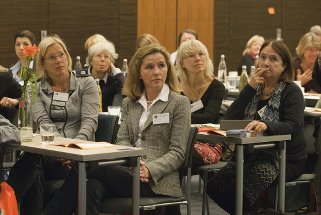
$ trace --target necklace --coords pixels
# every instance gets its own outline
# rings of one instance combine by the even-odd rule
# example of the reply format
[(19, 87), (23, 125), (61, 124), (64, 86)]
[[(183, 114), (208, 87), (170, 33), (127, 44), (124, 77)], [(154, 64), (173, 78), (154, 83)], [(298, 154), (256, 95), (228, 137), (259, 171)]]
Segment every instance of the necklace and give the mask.
[(198, 91), (197, 95), (196, 97), (192, 89), (188, 79), (187, 80), (188, 86), (192, 95), (193, 98), (192, 101), (195, 102), (199, 100), (199, 96), (201, 91), (203, 87), (202, 84)]

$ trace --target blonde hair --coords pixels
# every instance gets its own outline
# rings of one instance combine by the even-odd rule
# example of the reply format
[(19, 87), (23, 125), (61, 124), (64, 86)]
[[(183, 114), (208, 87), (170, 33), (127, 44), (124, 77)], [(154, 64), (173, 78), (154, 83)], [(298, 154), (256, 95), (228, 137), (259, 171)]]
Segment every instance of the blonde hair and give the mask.
[(95, 34), (87, 38), (86, 42), (85, 40), (85, 44), (84, 46), (85, 50), (87, 50), (93, 45), (98, 42), (106, 42), (107, 40), (103, 35), (99, 34)]
[(67, 68), (70, 73), (72, 70), (72, 60), (66, 46), (62, 40), (58, 37), (54, 36), (49, 36), (41, 41), (38, 46), (40, 50), (39, 51), (36, 57), (36, 70), (41, 78), (49, 78), (47, 73), (44, 68), (43, 63), (44, 65), (44, 55), (46, 54), (48, 47), (49, 47), (55, 44), (59, 44), (63, 49), (64, 53), (66, 54), (68, 65), (68, 67)]
[(301, 38), (299, 42), (297, 48), (296, 46), (296, 51), (301, 60), (302, 59), (304, 58), (304, 53), (308, 47), (315, 47), (319, 49), (321, 49), (321, 42), (320, 37), (313, 33), (311, 32), (307, 32), (309, 33), (304, 34)]
[(243, 52), (243, 55), (245, 55), (250, 49), (252, 45), (256, 42), (261, 44), (261, 46), (264, 42), (264, 37), (257, 35), (255, 35), (251, 37), (248, 41)]
[(115, 47), (113, 43), (107, 40), (108, 41), (102, 42), (98, 42), (91, 46), (88, 50), (88, 55), (86, 59), (87, 64), (90, 64), (92, 60), (95, 55), (100, 53), (103, 51), (107, 51), (111, 56), (111, 60), (114, 64), (116, 58), (118, 58), (118, 54), (116, 52)]
[(321, 36), (321, 27), (319, 25), (315, 25), (310, 28), (310, 32), (311, 32), (317, 35), (317, 36)]
[(208, 51), (206, 47), (203, 43), (198, 40), (193, 39), (184, 42), (180, 45), (177, 52), (176, 63), (176, 68), (178, 72), (178, 76), (181, 77), (186, 77), (186, 71), (183, 67), (183, 60), (188, 57), (188, 56), (197, 52), (204, 54), (206, 61), (206, 67), (204, 72), (206, 77), (214, 77), (214, 69), (213, 64), (209, 56)]
[(156, 44), (160, 45), (160, 43), (156, 37), (150, 34), (144, 34), (140, 35), (137, 39), (136, 46), (137, 49), (147, 45), (154, 44)]
[(140, 98), (145, 89), (144, 83), (140, 78), (140, 72), (143, 61), (146, 56), (153, 54), (159, 53), (163, 55), (165, 59), (165, 62), (168, 68), (167, 75), (165, 82), (169, 87), (172, 91), (179, 92), (181, 91), (179, 85), (179, 84), (174, 66), (170, 62), (170, 56), (168, 52), (167, 52), (165, 48), (157, 44), (151, 44), (142, 47), (138, 49), (132, 58), (129, 65), (128, 72), (123, 88), (123, 94), (129, 97), (131, 100), (136, 101)]

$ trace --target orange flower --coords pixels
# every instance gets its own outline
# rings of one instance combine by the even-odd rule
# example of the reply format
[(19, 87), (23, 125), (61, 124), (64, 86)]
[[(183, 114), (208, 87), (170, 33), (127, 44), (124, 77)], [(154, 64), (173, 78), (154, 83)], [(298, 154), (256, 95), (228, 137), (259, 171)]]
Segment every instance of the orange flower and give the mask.
[(23, 50), (23, 55), (28, 58), (29, 57), (34, 58), (37, 53), (39, 52), (39, 48), (35, 45), (31, 45), (33, 46), (25, 46)]

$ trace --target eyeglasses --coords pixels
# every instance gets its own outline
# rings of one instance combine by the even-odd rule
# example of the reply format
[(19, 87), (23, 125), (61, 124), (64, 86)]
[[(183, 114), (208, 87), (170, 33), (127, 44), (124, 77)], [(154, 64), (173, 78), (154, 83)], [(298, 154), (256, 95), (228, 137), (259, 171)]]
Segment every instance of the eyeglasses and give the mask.
[(259, 55), (259, 60), (261, 61), (265, 61), (267, 59), (270, 61), (268, 62), (274, 63), (281, 62), (282, 60), (276, 56), (272, 55), (271, 56), (267, 56), (263, 54)]
[(57, 61), (58, 58), (61, 59), (65, 58), (66, 54), (62, 52), (60, 53), (59, 53), (56, 55), (49, 56), (48, 58), (44, 58), (44, 60), (46, 60), (52, 63)]

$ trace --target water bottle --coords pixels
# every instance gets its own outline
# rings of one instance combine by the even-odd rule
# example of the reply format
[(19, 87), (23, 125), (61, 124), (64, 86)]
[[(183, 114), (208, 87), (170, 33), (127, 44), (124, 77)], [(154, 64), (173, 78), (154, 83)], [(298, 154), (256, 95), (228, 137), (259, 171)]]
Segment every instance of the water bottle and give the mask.
[(82, 65), (80, 60), (80, 56), (77, 56), (76, 59), (75, 66), (74, 64), (74, 69), (75, 71), (80, 70), (82, 69)]
[(227, 67), (225, 61), (225, 55), (221, 55), (221, 58), (218, 69), (218, 80), (224, 83), (227, 83)]
[(246, 66), (247, 65), (243, 65), (242, 68), (242, 72), (240, 78), (239, 87), (240, 93), (246, 85), (247, 85), (249, 77), (248, 79), (248, 76)]
[(98, 93), (99, 97), (99, 112), (102, 112), (102, 93), (101, 88), (99, 84), (100, 79), (99, 81), (99, 79), (95, 79), (97, 86)]
[(251, 78), (255, 72), (255, 68), (256, 70), (255, 66), (251, 66), (250, 72), (251, 70), (250, 75)]
[(127, 77), (128, 71), (128, 66), (127, 59), (123, 59), (122, 71), (124, 75), (124, 77)]

